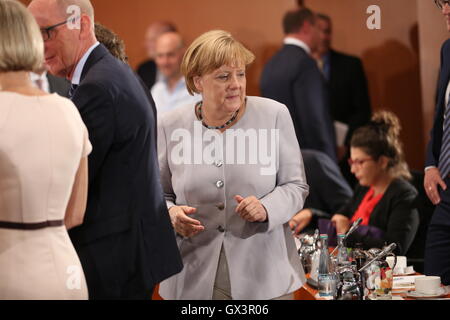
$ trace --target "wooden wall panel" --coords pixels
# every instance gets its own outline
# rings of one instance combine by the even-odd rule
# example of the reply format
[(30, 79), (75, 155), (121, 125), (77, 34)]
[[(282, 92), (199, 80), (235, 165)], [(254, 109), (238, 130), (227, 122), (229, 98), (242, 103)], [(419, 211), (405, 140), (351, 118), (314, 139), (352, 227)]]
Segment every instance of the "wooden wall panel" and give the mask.
[[(400, 118), (404, 129), (402, 134), (408, 162), (413, 168), (422, 169), (425, 151), (425, 143), (432, 119), (434, 94), (439, 63), (439, 49), (443, 40), (448, 37), (442, 17), (432, 0), (305, 0), (304, 4), (314, 10), (330, 15), (334, 22), (334, 48), (361, 57), (368, 77), (370, 94), (374, 110), (385, 109), (394, 111)], [(228, 30), (256, 54), (257, 58), (248, 75), (248, 94), (259, 95), (259, 78), (264, 64), (280, 46), (283, 37), (281, 25), (282, 16), (288, 10), (297, 6), (297, 0), (165, 0), (92, 0), (96, 11), (96, 20), (111, 28), (124, 40), (131, 64), (134, 68), (144, 59), (143, 38), (147, 25), (156, 20), (170, 20), (176, 24), (188, 43), (205, 31), (217, 28)], [(374, 4), (381, 7), (381, 30), (368, 30), (366, 23), (368, 16), (366, 10), (368, 6)], [(26, 4), (30, 0), (21, 0)]]

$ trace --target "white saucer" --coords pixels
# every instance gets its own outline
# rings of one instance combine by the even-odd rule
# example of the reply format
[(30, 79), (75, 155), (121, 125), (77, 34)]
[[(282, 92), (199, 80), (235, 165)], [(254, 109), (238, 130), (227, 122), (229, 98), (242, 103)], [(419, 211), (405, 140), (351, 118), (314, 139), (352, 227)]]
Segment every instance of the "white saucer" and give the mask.
[(405, 276), (412, 275), (416, 274), (416, 271), (411, 271), (413, 272), (405, 273), (399, 273), (398, 274), (396, 273), (392, 275), (396, 277), (402, 276)]
[(447, 290), (444, 288), (440, 288), (438, 293), (436, 294), (427, 294), (421, 293), (414, 291), (410, 291), (407, 293), (407, 297), (419, 299), (429, 299), (440, 298), (448, 294)]

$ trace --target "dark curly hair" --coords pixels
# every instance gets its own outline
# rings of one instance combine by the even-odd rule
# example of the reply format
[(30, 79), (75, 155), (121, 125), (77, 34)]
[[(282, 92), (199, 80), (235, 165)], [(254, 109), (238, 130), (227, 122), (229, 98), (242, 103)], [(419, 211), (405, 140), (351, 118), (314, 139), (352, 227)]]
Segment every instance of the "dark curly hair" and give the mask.
[(387, 111), (379, 111), (374, 114), (370, 122), (366, 125), (356, 130), (353, 135), (350, 143), (351, 147), (363, 149), (362, 150), (374, 159), (377, 160), (382, 156), (389, 158), (388, 169), (393, 177), (401, 177), (407, 179), (411, 179), (411, 174), (404, 158), (403, 146), (399, 137), (401, 129), (400, 121), (394, 113)]
[(125, 46), (123, 40), (121, 39), (111, 30), (99, 23), (95, 23), (95, 34), (98, 41), (105, 46), (112, 55), (123, 62), (128, 64), (128, 58), (125, 52)]

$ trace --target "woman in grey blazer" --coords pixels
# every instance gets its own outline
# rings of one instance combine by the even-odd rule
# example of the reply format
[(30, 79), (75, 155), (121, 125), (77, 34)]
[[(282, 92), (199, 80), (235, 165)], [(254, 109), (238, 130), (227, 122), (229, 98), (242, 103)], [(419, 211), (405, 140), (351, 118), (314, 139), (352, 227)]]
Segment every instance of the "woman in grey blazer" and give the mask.
[(301, 155), (290, 114), (286, 106), (269, 99), (246, 96), (246, 66), (253, 62), (255, 56), (226, 32), (217, 30), (205, 33), (193, 42), (184, 56), (182, 70), (190, 93), (201, 93), (203, 101), (195, 105), (187, 105), (160, 116), (158, 139), (158, 151), (162, 182), (172, 223), (177, 233), (177, 240), (185, 268), (178, 274), (162, 282), (159, 293), (164, 299), (293, 299), (292, 293), (303, 285), (305, 278), (288, 224), (293, 215), (302, 208), (308, 191)]

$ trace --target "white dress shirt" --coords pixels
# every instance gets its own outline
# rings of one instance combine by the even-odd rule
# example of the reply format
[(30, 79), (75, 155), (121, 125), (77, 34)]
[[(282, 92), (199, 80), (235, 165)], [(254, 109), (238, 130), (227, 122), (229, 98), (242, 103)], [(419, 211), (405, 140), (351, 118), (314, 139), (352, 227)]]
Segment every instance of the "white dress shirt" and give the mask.
[(48, 93), (50, 92), (50, 88), (49, 83), (47, 77), (47, 73), (45, 70), (43, 73), (39, 75), (39, 74), (32, 72), (30, 72), (30, 79), (32, 83), (35, 87), (40, 89)]
[(71, 83), (75, 85), (79, 85), (80, 81), (80, 80), (84, 66), (91, 52), (101, 43), (97, 42), (89, 48), (83, 56), (78, 63), (76, 67), (72, 78)]
[(151, 93), (156, 105), (157, 111), (159, 113), (166, 112), (187, 104), (191, 104), (193, 105), (197, 102), (202, 100), (201, 96), (197, 95), (191, 96), (187, 90), (185, 80), (183, 76), (177, 83), (173, 89), (174, 90), (170, 90), (167, 82), (165, 79), (157, 82), (151, 89)]

